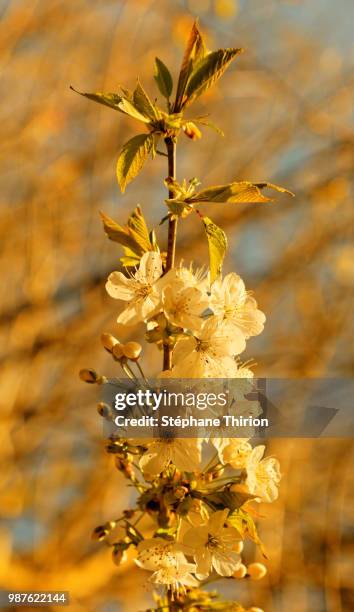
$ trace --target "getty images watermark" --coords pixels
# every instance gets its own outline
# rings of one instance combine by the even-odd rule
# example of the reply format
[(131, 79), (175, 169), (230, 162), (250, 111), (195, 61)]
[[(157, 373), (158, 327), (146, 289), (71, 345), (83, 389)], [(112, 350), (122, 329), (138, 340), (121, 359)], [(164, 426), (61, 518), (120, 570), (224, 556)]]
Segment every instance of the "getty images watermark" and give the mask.
[[(114, 424), (119, 428), (161, 427), (174, 428), (218, 428), (222, 426), (229, 427), (269, 427), (269, 418), (259, 418), (252, 415), (237, 414), (237, 401), (235, 401), (236, 412), (232, 414), (222, 414), (216, 417), (216, 414), (231, 405), (230, 396), (230, 389), (218, 393), (210, 392), (172, 391), (164, 389), (158, 391), (150, 389), (138, 389), (137, 391), (119, 392), (115, 394), (114, 407), (116, 411), (126, 411), (141, 409), (150, 409), (153, 413), (162, 412), (157, 416), (146, 414), (139, 416), (127, 416), (120, 414), (114, 417)], [(206, 411), (209, 416), (188, 414), (189, 410), (202, 412)], [(163, 412), (172, 408), (178, 410), (178, 414), (164, 414)], [(243, 401), (249, 403), (246, 397)], [(216, 413), (213, 417), (210, 413)]]
[(170, 436), (191, 437), (208, 435), (218, 437), (316, 437), (320, 436), (335, 437), (352, 437), (354, 433), (354, 413), (353, 409), (354, 385), (351, 379), (256, 379), (175, 379), (130, 381), (126, 379), (112, 379), (104, 387), (99, 409), (105, 420), (105, 434), (120, 437), (147, 438), (153, 436)]

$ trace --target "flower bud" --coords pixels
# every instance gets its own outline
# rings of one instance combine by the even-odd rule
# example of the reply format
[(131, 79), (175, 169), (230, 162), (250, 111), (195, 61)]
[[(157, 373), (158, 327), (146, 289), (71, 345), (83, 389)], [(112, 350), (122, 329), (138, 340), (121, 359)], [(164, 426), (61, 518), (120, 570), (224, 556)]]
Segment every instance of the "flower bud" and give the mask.
[(101, 341), (104, 348), (110, 353), (112, 353), (113, 347), (118, 344), (119, 344), (119, 341), (112, 335), (108, 333), (103, 333), (101, 336)]
[(92, 539), (96, 541), (101, 541), (108, 535), (109, 531), (109, 530), (106, 525), (100, 525), (95, 528), (92, 533)]
[(114, 345), (112, 349), (112, 354), (116, 360), (120, 361), (124, 359), (125, 357), (123, 351), (123, 347), (124, 345), (120, 343), (118, 343)]
[(117, 525), (116, 521), (108, 521), (105, 525), (106, 529), (108, 529), (110, 531), (114, 529), (115, 529), (116, 525)]
[(194, 141), (201, 138), (202, 134), (198, 127), (192, 122), (188, 122), (183, 126), (183, 130), (186, 136)]
[(238, 568), (233, 574), (233, 577), (237, 579), (241, 579), (245, 577), (247, 573), (247, 569), (245, 565), (242, 563), (241, 563)]
[(247, 573), (250, 577), (251, 579), (255, 580), (259, 580), (263, 578), (266, 574), (267, 572), (267, 568), (261, 563), (255, 562), (257, 563), (251, 563), (251, 564), (247, 566)]
[(248, 609), (247, 612), (264, 612), (263, 609), (257, 608), (259, 607), (252, 607)]
[(101, 416), (105, 418), (110, 418), (112, 415), (112, 411), (111, 407), (107, 404), (103, 402), (99, 402), (97, 406), (97, 410), (100, 415)]
[(116, 467), (127, 479), (134, 480), (135, 478), (134, 470), (130, 462), (116, 455), (115, 459), (115, 463)]
[(243, 551), (244, 545), (242, 540), (239, 541), (234, 544), (233, 549), (235, 553), (239, 554)]
[(126, 550), (122, 548), (119, 544), (115, 545), (114, 545), (112, 553), (112, 559), (115, 565), (119, 566), (120, 564), (125, 562), (127, 557), (127, 555)]
[(130, 519), (134, 517), (136, 513), (136, 511), (132, 509), (127, 509), (123, 511), (123, 516), (124, 514), (125, 518)]
[(100, 384), (104, 382), (105, 378), (99, 375), (95, 370), (91, 369), (83, 369), (79, 371), (79, 376), (82, 381), (91, 384)]
[(105, 448), (107, 453), (113, 454), (117, 454), (122, 455), (123, 451), (122, 441), (118, 440), (110, 439), (107, 444)]
[(139, 359), (142, 349), (141, 345), (139, 343), (132, 341), (129, 342), (122, 346), (122, 349), (124, 356), (131, 360), (135, 361)]

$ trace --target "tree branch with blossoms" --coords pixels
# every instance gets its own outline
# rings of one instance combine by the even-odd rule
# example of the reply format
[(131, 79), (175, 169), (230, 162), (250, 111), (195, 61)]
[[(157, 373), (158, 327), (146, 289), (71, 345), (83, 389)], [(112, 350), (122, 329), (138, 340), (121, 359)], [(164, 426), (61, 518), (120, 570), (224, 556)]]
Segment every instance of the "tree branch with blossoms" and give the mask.
[[(206, 116), (187, 117), (186, 112), (192, 103), (217, 82), (229, 66), (243, 51), (239, 47), (208, 51), (198, 26), (194, 23), (186, 46), (172, 102), (173, 80), (169, 70), (159, 58), (155, 59), (154, 76), (159, 92), (166, 102), (165, 112), (149, 96), (138, 80), (134, 91), (122, 88), (120, 93), (81, 93), (87, 98), (137, 120), (145, 130), (131, 138), (123, 147), (117, 161), (117, 179), (122, 192), (141, 171), (149, 158), (167, 157), (168, 175), (164, 182), (169, 194), (165, 201), (165, 213), (160, 225), (168, 224), (167, 250), (161, 250), (155, 231), (149, 229), (141, 208), (137, 206), (124, 226), (101, 212), (105, 234), (124, 249), (120, 262), (124, 270), (111, 272), (106, 284), (108, 295), (124, 303), (117, 320), (122, 325), (145, 324), (145, 341), (155, 344), (163, 356), (160, 378), (241, 379), (241, 402), (248, 402), (246, 397), (252, 388), (253, 373), (249, 364), (239, 361), (248, 339), (263, 332), (265, 318), (239, 276), (233, 272), (222, 278), (222, 267), (227, 247), (227, 238), (223, 230), (200, 211), (204, 203), (235, 205), (271, 202), (264, 189), (293, 195), (282, 187), (266, 182), (235, 181), (227, 184), (201, 188), (197, 178), (178, 182), (176, 172), (176, 143), (182, 133), (194, 141), (200, 140), (203, 126), (215, 128)], [(206, 438), (165, 437), (134, 439), (111, 435), (105, 449), (114, 456), (116, 467), (136, 490), (135, 506), (124, 511), (123, 515), (96, 528), (92, 536), (111, 545), (114, 563), (121, 564), (129, 551), (134, 550), (136, 565), (150, 573), (149, 580), (155, 588), (155, 610), (225, 610), (239, 612), (246, 610), (239, 602), (222, 600), (217, 592), (205, 590), (203, 586), (220, 579), (261, 579), (267, 571), (263, 563), (245, 563), (242, 556), (244, 539), (249, 538), (265, 553), (254, 522), (255, 504), (272, 502), (277, 498), (280, 470), (277, 459), (264, 456), (265, 446), (251, 446), (249, 438), (210, 437)], [(177, 224), (192, 213), (203, 224), (209, 251), (209, 264), (206, 273), (176, 261)], [(143, 386), (150, 385), (142, 366), (142, 346), (134, 340), (123, 343), (109, 333), (103, 333), (102, 344), (121, 369), (123, 376)], [(87, 368), (79, 373), (84, 382), (105, 385), (109, 379)], [(109, 421), (113, 421), (112, 406), (101, 401), (98, 406), (99, 414)], [(148, 515), (153, 525), (145, 536), (138, 522)], [(212, 458), (205, 464), (203, 457), (209, 453)], [(165, 146), (166, 152), (159, 150), (160, 140)]]

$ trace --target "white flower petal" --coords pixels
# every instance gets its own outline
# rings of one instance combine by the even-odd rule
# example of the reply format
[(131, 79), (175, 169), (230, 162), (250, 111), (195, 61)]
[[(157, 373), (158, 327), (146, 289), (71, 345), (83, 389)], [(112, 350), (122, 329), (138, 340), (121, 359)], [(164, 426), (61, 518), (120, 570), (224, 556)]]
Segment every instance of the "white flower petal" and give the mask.
[(141, 282), (148, 285), (152, 285), (156, 281), (159, 279), (162, 274), (162, 262), (160, 254), (156, 252), (150, 252), (144, 253), (140, 261), (139, 269), (136, 274), (136, 278)]
[(106, 283), (106, 290), (109, 295), (115, 299), (118, 299), (126, 301), (130, 301), (134, 297), (135, 293), (134, 284), (134, 280), (128, 278), (121, 272), (115, 271), (110, 274)]
[(132, 302), (127, 305), (125, 309), (121, 312), (117, 318), (117, 321), (119, 324), (132, 325), (141, 321), (141, 318), (137, 313), (136, 305)]
[(240, 556), (236, 553), (232, 551), (225, 553), (214, 553), (212, 560), (213, 566), (215, 570), (219, 575), (224, 576), (231, 576), (238, 568), (241, 562)]

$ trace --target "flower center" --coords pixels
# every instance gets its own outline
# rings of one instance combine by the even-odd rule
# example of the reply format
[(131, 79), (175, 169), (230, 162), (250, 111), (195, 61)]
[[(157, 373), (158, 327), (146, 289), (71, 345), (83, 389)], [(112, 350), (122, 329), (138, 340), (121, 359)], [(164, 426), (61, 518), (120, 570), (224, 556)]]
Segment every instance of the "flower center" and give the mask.
[(210, 342), (205, 340), (199, 340), (197, 339), (196, 351), (199, 352), (206, 352), (209, 350), (210, 346)]
[(210, 551), (219, 547), (219, 542), (217, 538), (211, 534), (208, 534), (207, 547)]
[(152, 286), (148, 285), (144, 285), (140, 287), (139, 287), (136, 292), (136, 296), (139, 298), (146, 298), (152, 291)]
[(237, 311), (237, 307), (236, 307), (232, 305), (226, 305), (224, 308), (224, 316), (225, 318), (229, 318), (233, 316)]

